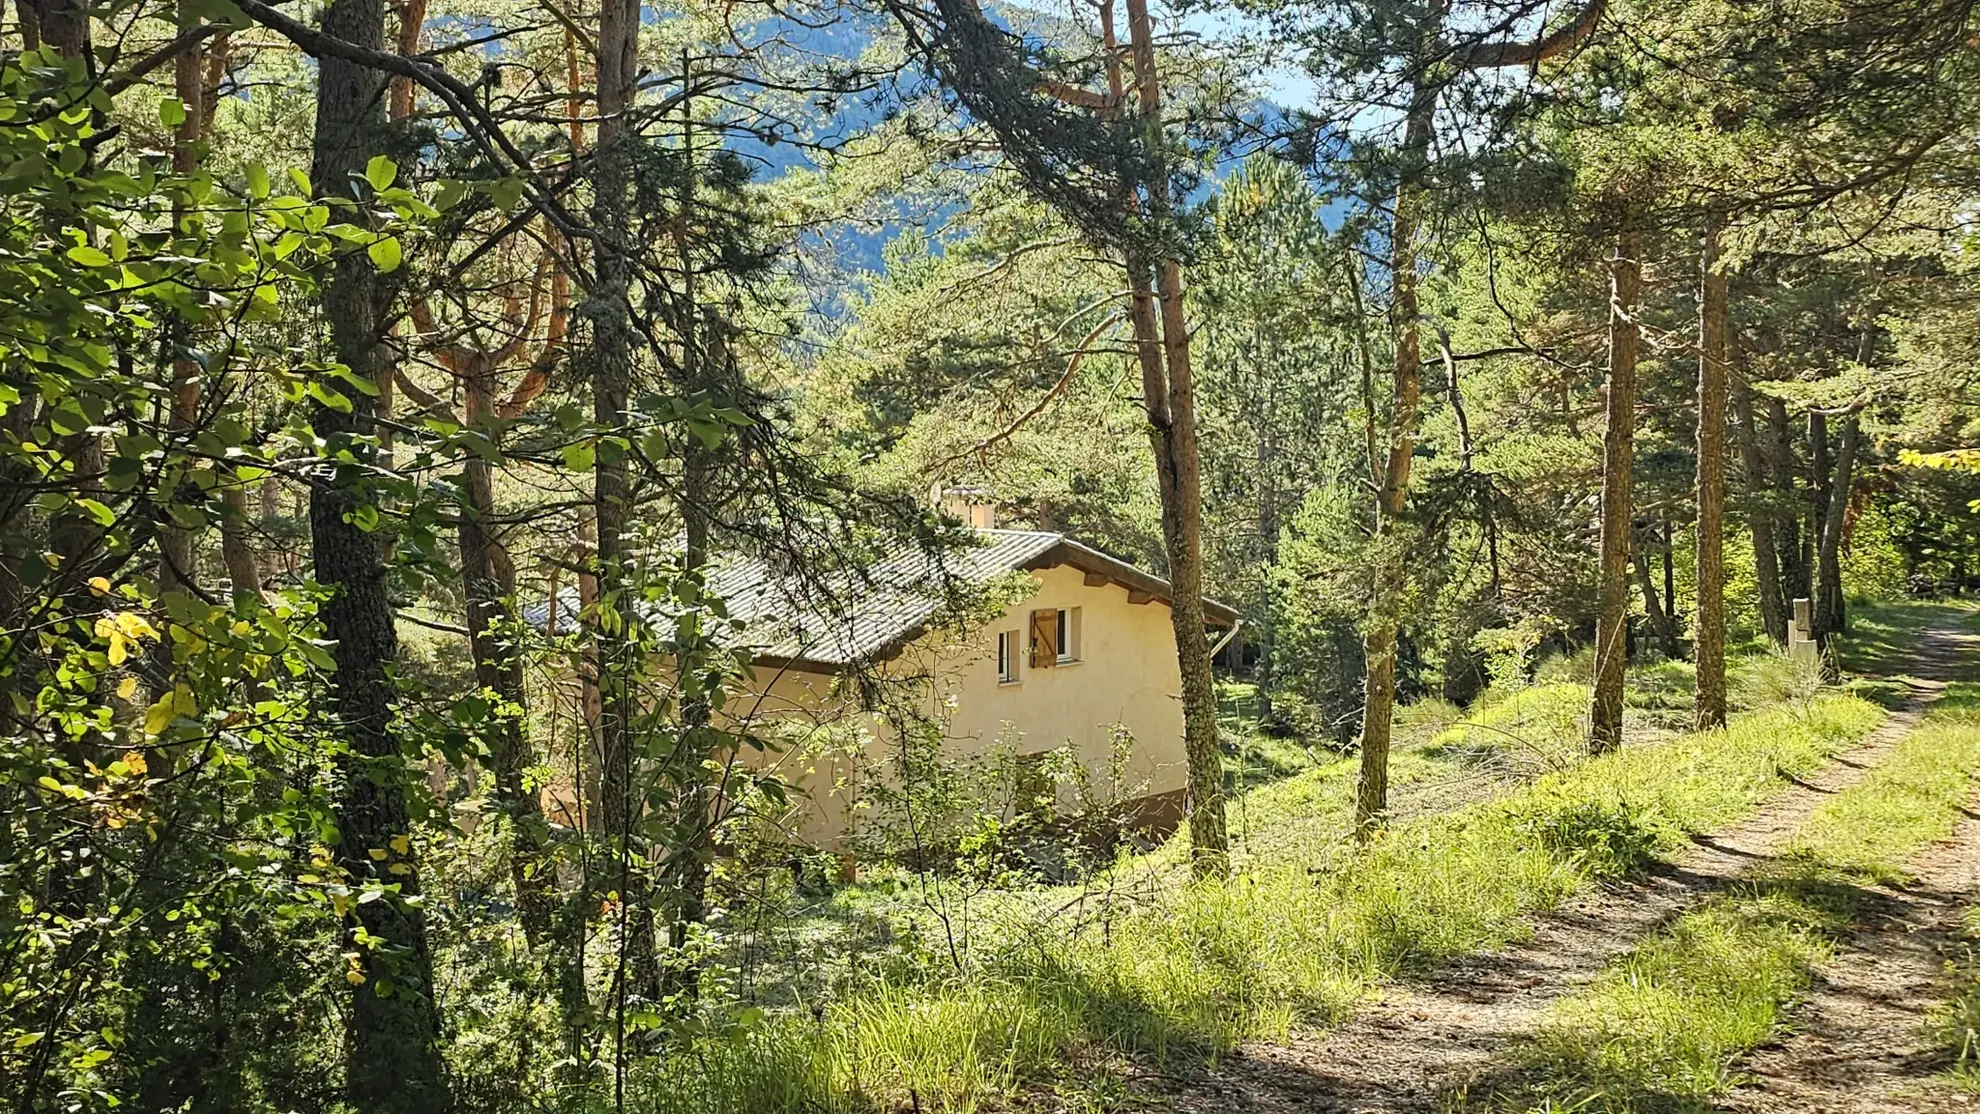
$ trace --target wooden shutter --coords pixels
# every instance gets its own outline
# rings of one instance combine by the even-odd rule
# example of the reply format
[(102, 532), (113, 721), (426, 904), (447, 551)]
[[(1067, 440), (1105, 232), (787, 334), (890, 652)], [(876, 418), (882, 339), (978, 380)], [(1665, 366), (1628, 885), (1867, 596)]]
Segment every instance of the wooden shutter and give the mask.
[(1031, 653), (1031, 667), (1036, 668), (1049, 668), (1057, 663), (1058, 653), (1059, 618), (1057, 610), (1038, 610), (1032, 612)]

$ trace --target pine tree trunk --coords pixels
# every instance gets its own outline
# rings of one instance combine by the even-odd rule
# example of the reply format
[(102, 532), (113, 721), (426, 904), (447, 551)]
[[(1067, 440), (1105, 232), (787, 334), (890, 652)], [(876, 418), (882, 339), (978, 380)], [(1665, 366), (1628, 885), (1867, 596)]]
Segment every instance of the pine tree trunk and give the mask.
[[(494, 784), (497, 802), (511, 826), (510, 869), (517, 896), (519, 920), (531, 948), (541, 947), (549, 935), (554, 907), (545, 848), (550, 834), (536, 795), (525, 786), (525, 774), (537, 761), (524, 722), (526, 695), (519, 617), (515, 614), (516, 579), (513, 565), (489, 532), (496, 513), (492, 466), (484, 457), (470, 453), (464, 464), (463, 505), (458, 536), (470, 647), (477, 686), (492, 698), (490, 738), (494, 744)], [(486, 428), (496, 415), (491, 369), (476, 368), (465, 378), (466, 416), (469, 428)]]
[(1793, 429), (1784, 399), (1771, 396), (1768, 401), (1769, 424), (1773, 446), (1772, 456), (1773, 484), (1776, 494), (1776, 543), (1785, 599), (1790, 606), (1795, 598), (1812, 598), (1812, 578), (1803, 538), (1800, 509), (1802, 502), (1798, 489), (1799, 461), (1794, 448)]
[(1406, 578), (1403, 516), (1416, 441), (1421, 389), (1421, 370), (1416, 240), (1424, 206), (1422, 183), (1411, 176), (1422, 173), (1432, 138), (1438, 88), (1421, 80), (1414, 87), (1404, 135), (1404, 177), (1398, 185), (1391, 231), (1391, 327), (1395, 336), (1389, 440), (1377, 497), (1373, 549), (1375, 567), (1370, 609), (1363, 631), (1365, 682), (1355, 820), (1357, 835), (1365, 836), (1383, 824), (1388, 804), (1388, 768), (1393, 726), (1399, 623)]
[(1667, 660), (1679, 660), (1682, 655), (1675, 621), (1660, 598), (1651, 572), (1650, 563), (1639, 545), (1632, 550), (1631, 563), (1639, 589), (1645, 600), (1646, 619), (1657, 642), (1660, 654)]
[(1620, 233), (1611, 263), (1611, 294), (1606, 412), (1601, 500), (1600, 580), (1598, 589), (1595, 661), (1588, 739), (1590, 753), (1603, 753), (1621, 745), (1623, 693), (1628, 607), (1628, 568), (1631, 527), (1632, 452), (1638, 340), (1637, 303), (1640, 286), (1640, 237), (1633, 229)]
[(225, 514), (221, 526), (221, 543), (223, 563), (228, 570), (231, 592), (236, 599), (244, 596), (259, 598), (261, 591), (261, 564), (247, 533), (250, 512), (246, 489), (239, 477), (230, 473), (226, 478), (222, 498)]
[(1833, 464), (1827, 416), (1811, 406), (1807, 418), (1809, 447), (1810, 497), (1806, 507), (1809, 525), (1804, 538), (1804, 563), (1811, 579), (1810, 597), (1814, 602), (1812, 620), (1815, 636), (1819, 642), (1823, 635), (1823, 615), (1821, 604), (1824, 588), (1821, 582), (1819, 551), (1825, 532), (1825, 523), (1831, 493)]
[(1697, 393), (1696, 472), (1696, 606), (1694, 624), (1694, 660), (1696, 668), (1694, 728), (1701, 731), (1724, 727), (1727, 714), (1723, 559), (1724, 463), (1726, 416), (1727, 277), (1718, 267), (1720, 217), (1708, 215), (1701, 246), (1700, 342)]
[[(1213, 674), (1206, 641), (1202, 586), (1200, 465), (1194, 407), (1193, 376), (1180, 263), (1174, 258), (1129, 261), (1134, 294), (1131, 314), (1143, 376), (1144, 399), (1161, 500), (1163, 534), (1171, 584), (1171, 617), (1181, 678), (1185, 746), (1189, 777), (1189, 819), (1193, 873), (1198, 877), (1223, 876), (1228, 870), (1228, 838)], [(1168, 214), (1170, 189), (1152, 23), (1146, 0), (1126, 0), (1139, 113), (1147, 135), (1146, 200), (1150, 215), (1158, 226)], [(1155, 305), (1150, 304), (1147, 276), (1153, 271)], [(1154, 325), (1159, 310), (1159, 335)]]
[[(342, 764), (337, 859), (354, 881), (398, 885), (404, 898), (419, 894), (418, 862), (403, 849), (410, 827), (403, 787), (407, 761), (393, 724), (396, 693), (391, 671), (399, 651), (379, 540), (353, 523), (351, 513), (374, 497), (361, 486), (364, 469), (327, 465), (310, 490), (309, 513), (316, 577), (331, 593), (319, 612), (327, 635), (335, 641), (328, 709), (350, 748)], [(363, 982), (351, 988), (347, 1084), (351, 1106), (368, 1114), (425, 1114), (452, 1109), (452, 1101), (438, 1045), (440, 1028), (423, 912), (401, 900), (385, 899), (355, 904), (350, 923), (383, 941), (377, 950), (360, 949)], [(383, 79), (373, 70), (327, 55), (317, 60), (319, 91), (312, 178), (327, 194), (339, 194), (379, 148), (384, 124)], [(382, 311), (389, 300), (374, 267), (363, 251), (339, 255), (323, 281), (323, 310), (335, 358), (362, 379), (376, 383), (391, 370), (381, 362)], [(349, 391), (349, 413), (318, 405), (312, 412), (312, 426), (332, 454), (345, 450), (368, 463), (375, 402), (363, 392)], [(375, 50), (384, 46), (382, 0), (331, 0), (321, 16), (324, 33)]]
[(1256, 704), (1258, 722), (1270, 722), (1275, 714), (1272, 693), (1278, 595), (1274, 573), (1279, 556), (1280, 510), (1274, 450), (1269, 431), (1262, 431), (1259, 438), (1258, 460), (1260, 491), (1258, 526), (1260, 536), (1263, 589), (1257, 638), (1258, 656), (1252, 671), (1257, 699)]
[(1818, 547), (1818, 561), (1820, 593), (1814, 605), (1815, 634), (1821, 651), (1825, 676), (1833, 683), (1841, 678), (1832, 640), (1844, 630), (1844, 606), (1840, 568), (1840, 550), (1851, 492), (1860, 431), (1859, 415), (1852, 413), (1845, 418), (1836, 453), (1834, 472), (1830, 483), (1829, 502), (1823, 513), (1823, 528)]
[[(632, 263), (629, 220), (636, 135), (629, 118), (635, 92), (640, 7), (634, 0), (604, 0), (599, 12), (598, 122), (594, 168), (595, 288), (586, 305), (592, 319), (594, 423), (601, 432), (624, 431), (628, 423), (635, 332), (631, 320)], [(659, 983), (650, 882), (651, 858), (637, 831), (645, 810), (645, 794), (637, 783), (632, 722), (637, 713), (640, 664), (623, 632), (623, 620), (597, 628), (600, 704), (600, 826), (615, 848), (607, 886), (618, 893), (619, 952), (612, 981), (612, 1010), (623, 1048), (623, 1026), (629, 1002), (658, 998)], [(633, 496), (626, 454), (601, 444), (594, 464), (594, 504), (598, 538), (596, 553), (601, 599), (627, 588), (632, 556), (626, 548)], [(631, 607), (630, 596), (621, 594), (621, 607)]]
[[(185, 106), (184, 118), (173, 132), (172, 167), (175, 174), (188, 176), (198, 169), (197, 149), (203, 128), (202, 50), (192, 47), (174, 58), (174, 96)], [(192, 334), (188, 323), (175, 315), (165, 330), (175, 351), (171, 365), (173, 394), (169, 426), (180, 438), (189, 437), (197, 420), (201, 394), (201, 366), (191, 353)], [(191, 594), (197, 591), (197, 530), (171, 522), (169, 516), (159, 527), (158, 583), (161, 593)], [(168, 505), (178, 503), (182, 492), (189, 501), (202, 498), (189, 473), (181, 478), (178, 492), (167, 492)], [(199, 23), (187, 0), (179, 0), (178, 23), (181, 32)], [(187, 198), (182, 195), (173, 200), (173, 224), (185, 219)]]
[(1765, 634), (1776, 647), (1785, 648), (1787, 644), (1787, 608), (1782, 592), (1782, 579), (1778, 559), (1775, 524), (1766, 463), (1759, 446), (1756, 414), (1751, 391), (1743, 382), (1733, 386), (1732, 401), (1736, 420), (1735, 433), (1742, 464), (1742, 487), (1748, 503), (1746, 517), (1754, 555), (1759, 609)]

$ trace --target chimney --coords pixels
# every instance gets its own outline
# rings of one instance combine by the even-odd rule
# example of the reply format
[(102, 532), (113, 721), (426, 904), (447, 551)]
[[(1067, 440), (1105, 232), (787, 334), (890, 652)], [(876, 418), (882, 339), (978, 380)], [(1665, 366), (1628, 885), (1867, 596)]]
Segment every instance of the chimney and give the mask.
[(964, 524), (977, 529), (996, 529), (996, 510), (987, 489), (967, 486), (945, 486), (938, 484), (931, 489), (931, 501), (937, 510), (948, 516), (960, 519)]

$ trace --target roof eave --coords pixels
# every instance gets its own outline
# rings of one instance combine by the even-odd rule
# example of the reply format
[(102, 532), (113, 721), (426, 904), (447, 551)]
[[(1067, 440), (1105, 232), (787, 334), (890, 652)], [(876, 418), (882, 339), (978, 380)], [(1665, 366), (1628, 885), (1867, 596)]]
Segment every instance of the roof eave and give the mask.
[[(1130, 588), (1143, 592), (1167, 605), (1173, 606), (1174, 589), (1169, 581), (1146, 572), (1127, 562), (1069, 538), (1062, 537), (1059, 543), (1024, 565), (1028, 571), (1065, 563), (1086, 572), (1103, 575)], [(1230, 627), (1239, 621), (1240, 613), (1235, 609), (1209, 597), (1202, 597), (1205, 620), (1212, 625)]]

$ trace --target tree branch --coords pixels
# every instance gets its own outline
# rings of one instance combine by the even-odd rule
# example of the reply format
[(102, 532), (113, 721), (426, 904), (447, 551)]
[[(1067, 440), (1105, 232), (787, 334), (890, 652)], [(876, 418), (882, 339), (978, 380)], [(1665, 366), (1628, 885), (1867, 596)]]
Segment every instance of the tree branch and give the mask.
[(1516, 66), (1532, 66), (1557, 56), (1578, 45), (1591, 36), (1605, 13), (1607, 0), (1590, 0), (1571, 22), (1534, 40), (1508, 43), (1475, 43), (1456, 52), (1455, 60), (1459, 66), (1468, 69), (1498, 68)]

